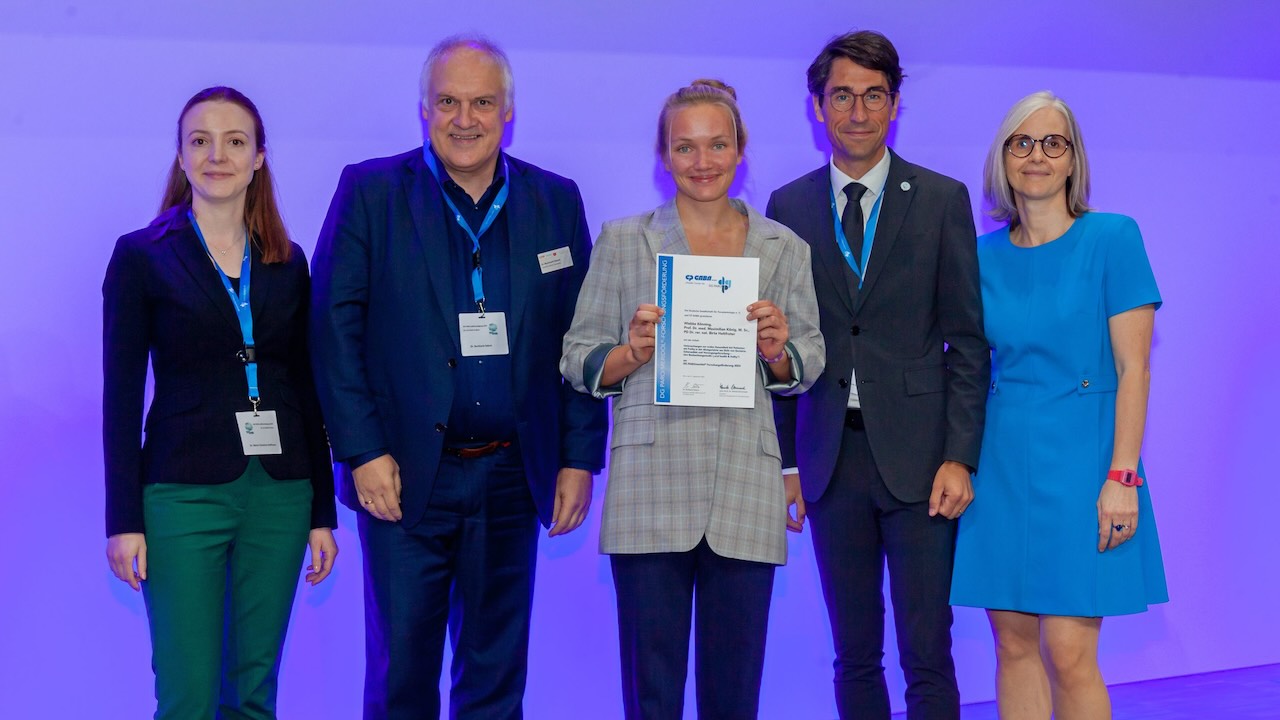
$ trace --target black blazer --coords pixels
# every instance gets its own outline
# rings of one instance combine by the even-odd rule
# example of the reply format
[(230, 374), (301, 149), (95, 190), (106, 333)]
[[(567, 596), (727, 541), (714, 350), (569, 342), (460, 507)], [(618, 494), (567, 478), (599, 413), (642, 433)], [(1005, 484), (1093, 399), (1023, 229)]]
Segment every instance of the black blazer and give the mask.
[[(143, 532), (142, 485), (150, 483), (220, 484), (236, 480), (247, 468), (234, 412), (250, 410), (244, 367), (237, 354), (243, 344), (239, 323), (225, 289), (183, 208), (165, 213), (149, 227), (119, 238), (104, 279), (104, 376), (103, 431), (106, 477), (107, 536), (125, 532)], [(264, 265), (256, 248), (252, 252), (251, 303), (262, 409), (277, 411), (283, 454), (258, 456), (265, 470), (277, 480), (310, 478), (313, 486), (312, 527), (336, 527), (332, 469), (307, 353), (306, 328), (309, 286), (306, 258), (295, 244), (289, 262)], [(154, 379), (154, 397), (144, 425), (142, 413), (149, 355)]]
[(984, 335), (974, 222), (965, 185), (892, 155), (871, 257), (861, 292), (836, 243), (830, 203), (830, 172), (828, 164), (776, 190), (770, 198), (766, 215), (789, 226), (812, 246), (814, 279), (827, 355), (826, 371), (805, 395), (775, 404), (784, 466), (798, 466), (805, 499), (819, 499), (831, 479), (840, 445), (852, 369), (856, 368), (860, 403), (875, 463), (891, 493), (905, 503), (927, 500), (936, 471), (944, 460), (954, 460), (976, 468), (984, 422), (991, 354)]
[[(420, 147), (396, 156), (371, 160), (344, 169), (312, 259), (314, 274), (311, 338), (317, 384), (336, 458), (346, 460), (385, 449), (401, 469), (403, 522), (412, 526), (423, 516), (433, 488), (453, 399), (456, 359), (461, 356), (458, 321), (453, 298), (454, 273), (449, 258), (446, 209), (439, 186), (424, 163)], [(603, 402), (577, 392), (563, 382), (558, 368), (562, 338), (569, 327), (589, 260), (590, 242), (580, 193), (573, 182), (509, 156), (509, 197), (503, 213), (509, 229), (512, 309), (507, 318), (512, 365), (518, 440), (530, 489), (543, 524), (551, 521), (557, 470), (567, 467), (597, 471), (603, 466), (607, 421)], [(571, 251), (573, 267), (542, 273), (537, 254), (566, 247)], [(339, 497), (354, 510), (360, 508), (349, 473), (343, 473)]]

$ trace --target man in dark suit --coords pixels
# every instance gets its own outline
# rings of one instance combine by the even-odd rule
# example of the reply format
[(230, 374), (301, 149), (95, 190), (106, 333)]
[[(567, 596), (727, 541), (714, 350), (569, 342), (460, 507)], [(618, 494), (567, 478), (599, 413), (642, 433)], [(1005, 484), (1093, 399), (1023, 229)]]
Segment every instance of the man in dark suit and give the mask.
[(831, 163), (774, 191), (766, 211), (810, 243), (822, 332), (827, 341), (826, 372), (805, 396), (776, 404), (784, 467), (797, 468), (813, 531), (813, 541), (834, 638), (836, 699), (841, 718), (889, 718), (890, 708), (883, 667), (884, 616), (883, 571), (887, 560), (909, 718), (959, 718), (959, 701), (951, 652), (949, 592), (955, 532), (955, 521), (972, 499), (970, 474), (978, 459), (991, 360), (983, 331), (974, 228), (967, 190), (961, 183), (905, 161), (885, 147), (889, 123), (896, 118), (902, 73), (894, 46), (880, 33), (861, 31), (832, 39), (807, 70), (816, 119), (823, 123), (832, 149)]
[(587, 267), (590, 246), (582, 201), (575, 183), (503, 154), (500, 144), (514, 107), (510, 64), (500, 49), (481, 37), (453, 37), (436, 46), (423, 68), (422, 111), (428, 143), (407, 153), (348, 166), (342, 176), (315, 252), (311, 336), (320, 396), (335, 456), (352, 469), (339, 491), (344, 502), (357, 511), (365, 568), (366, 643), (365, 718), (435, 718), (441, 711), (437, 688), (446, 626), (454, 649), (450, 715), (454, 718), (521, 718), (539, 519), (557, 536), (580, 526), (590, 505), (592, 477), (604, 464), (605, 406), (563, 384), (558, 369), (560, 350)]

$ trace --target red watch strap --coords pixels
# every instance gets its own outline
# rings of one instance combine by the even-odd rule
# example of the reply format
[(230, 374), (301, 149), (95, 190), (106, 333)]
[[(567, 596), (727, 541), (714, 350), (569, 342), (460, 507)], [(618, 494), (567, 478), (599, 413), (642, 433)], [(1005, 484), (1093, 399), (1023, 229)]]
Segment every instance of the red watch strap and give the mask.
[(1115, 481), (1130, 487), (1144, 485), (1144, 479), (1137, 475), (1137, 471), (1130, 469), (1123, 469), (1117, 470), (1113, 469), (1108, 472), (1107, 477), (1108, 480)]

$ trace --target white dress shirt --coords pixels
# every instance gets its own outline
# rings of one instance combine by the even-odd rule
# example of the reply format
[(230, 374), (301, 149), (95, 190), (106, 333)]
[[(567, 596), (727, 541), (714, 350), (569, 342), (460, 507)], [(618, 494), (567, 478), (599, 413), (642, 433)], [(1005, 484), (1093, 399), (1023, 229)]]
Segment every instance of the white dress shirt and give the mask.
[[(848, 201), (843, 189), (851, 182), (857, 182), (868, 188), (860, 200), (865, 225), (866, 220), (870, 218), (875, 203), (884, 191), (890, 164), (890, 155), (886, 148), (882, 158), (860, 178), (851, 178), (836, 166), (833, 158), (830, 164), (830, 179), (837, 210), (842, 218)], [(860, 408), (855, 369), (851, 374), (849, 387), (850, 393), (847, 404), (848, 408)]]

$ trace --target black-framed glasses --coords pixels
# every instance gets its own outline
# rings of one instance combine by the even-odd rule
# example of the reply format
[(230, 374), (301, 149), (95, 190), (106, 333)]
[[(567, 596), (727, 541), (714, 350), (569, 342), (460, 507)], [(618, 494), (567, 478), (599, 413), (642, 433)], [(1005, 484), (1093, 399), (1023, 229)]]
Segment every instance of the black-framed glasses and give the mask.
[(863, 93), (855, 93), (845, 90), (836, 90), (827, 97), (828, 103), (833, 110), (840, 112), (846, 112), (852, 109), (857, 99), (861, 98), (865, 109), (870, 112), (874, 112), (884, 109), (896, 93), (879, 88), (872, 88)]
[(1057, 158), (1062, 156), (1073, 146), (1071, 141), (1065, 137), (1057, 134), (1049, 134), (1040, 139), (1035, 139), (1025, 134), (1018, 134), (1010, 137), (1005, 144), (1006, 150), (1015, 157), (1024, 158), (1032, 154), (1036, 143), (1040, 144), (1042, 151), (1047, 158)]

